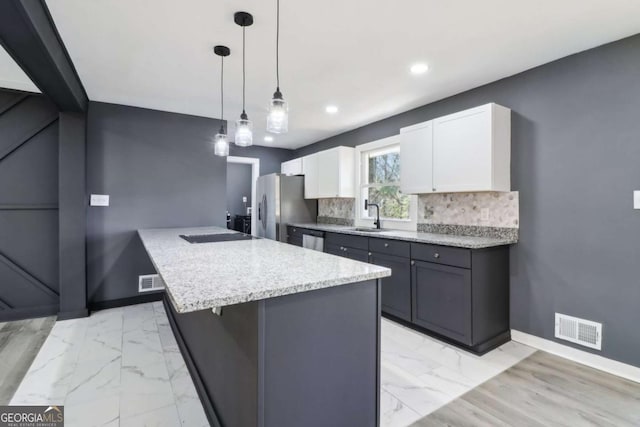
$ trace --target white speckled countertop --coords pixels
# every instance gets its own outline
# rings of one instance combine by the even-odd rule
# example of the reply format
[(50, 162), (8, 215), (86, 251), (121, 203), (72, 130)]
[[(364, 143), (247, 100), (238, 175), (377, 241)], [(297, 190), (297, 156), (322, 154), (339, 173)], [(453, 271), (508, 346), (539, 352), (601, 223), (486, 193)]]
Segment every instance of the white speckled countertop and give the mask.
[(386, 268), (266, 239), (261, 239), (195, 244), (190, 244), (178, 235), (198, 235), (236, 232), (218, 227), (199, 227), (195, 228), (149, 229), (137, 231), (157, 271), (165, 282), (167, 292), (177, 312), (182, 313), (253, 301), (390, 276), (392, 271)]
[(383, 238), (438, 245), (475, 249), (485, 248), (506, 245), (517, 243), (517, 240), (506, 238), (481, 237), (447, 234), (425, 233), (412, 231), (388, 230), (377, 232), (366, 232), (354, 230), (355, 226), (347, 226), (327, 224), (307, 223), (296, 223), (288, 225), (296, 227), (331, 232), (363, 236), (374, 238)]

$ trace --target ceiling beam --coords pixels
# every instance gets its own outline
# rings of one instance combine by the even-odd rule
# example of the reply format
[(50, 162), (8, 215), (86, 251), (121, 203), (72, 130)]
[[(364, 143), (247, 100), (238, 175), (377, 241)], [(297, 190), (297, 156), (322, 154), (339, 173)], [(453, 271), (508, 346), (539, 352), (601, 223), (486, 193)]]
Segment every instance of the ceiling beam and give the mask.
[(88, 98), (71, 60), (59, 35), (44, 0), (0, 0), (0, 42), (5, 49), (37, 87), (55, 103), (61, 111), (72, 112), (85, 112), (88, 104)]

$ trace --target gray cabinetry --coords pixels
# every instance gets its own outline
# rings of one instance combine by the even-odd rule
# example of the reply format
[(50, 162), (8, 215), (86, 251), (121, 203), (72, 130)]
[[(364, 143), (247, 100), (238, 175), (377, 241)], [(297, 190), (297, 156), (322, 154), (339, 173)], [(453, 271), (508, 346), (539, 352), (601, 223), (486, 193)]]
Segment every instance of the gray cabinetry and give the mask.
[(296, 227), (291, 226), (287, 226), (287, 243), (302, 247), (302, 238), (303, 232), (302, 234), (303, 229)]
[(472, 330), (471, 271), (465, 268), (455, 267), (420, 261), (412, 261), (411, 277), (412, 281), (412, 307), (413, 313), (412, 320), (415, 324), (467, 345), (472, 345)]
[[(411, 321), (411, 267), (409, 258), (392, 255), (382, 254), (372, 251), (369, 260), (373, 264), (383, 266), (392, 269), (392, 276), (382, 279), (381, 292), (382, 311), (397, 317), (406, 321)], [(373, 243), (376, 239), (371, 240)]]
[[(505, 246), (481, 249), (471, 249), (410, 242), (374, 236), (369, 237), (325, 232), (325, 252), (390, 268), (393, 275), (381, 280), (381, 308), (383, 315), (413, 328), (459, 344), (474, 352), (483, 353), (509, 340), (509, 247)], [(301, 229), (289, 228), (289, 243), (301, 242)]]

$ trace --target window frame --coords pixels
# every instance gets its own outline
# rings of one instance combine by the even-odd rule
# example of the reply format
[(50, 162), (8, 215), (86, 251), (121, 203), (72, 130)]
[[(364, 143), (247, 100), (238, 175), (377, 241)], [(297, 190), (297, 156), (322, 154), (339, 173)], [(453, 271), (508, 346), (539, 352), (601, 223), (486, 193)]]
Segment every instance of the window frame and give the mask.
[[(366, 175), (368, 163), (365, 159), (372, 151), (381, 151), (396, 146), (400, 147), (400, 135), (395, 135), (389, 137), (363, 144), (355, 147), (356, 193), (355, 201), (356, 205), (355, 225), (361, 227), (374, 227), (375, 218), (370, 218), (364, 215), (364, 199), (362, 195), (364, 187), (369, 187), (382, 186), (382, 184), (370, 184)], [(414, 231), (417, 229), (417, 195), (409, 195), (409, 219), (385, 219), (381, 218), (381, 228), (387, 228)], [(400, 186), (400, 182), (387, 184), (396, 185)]]

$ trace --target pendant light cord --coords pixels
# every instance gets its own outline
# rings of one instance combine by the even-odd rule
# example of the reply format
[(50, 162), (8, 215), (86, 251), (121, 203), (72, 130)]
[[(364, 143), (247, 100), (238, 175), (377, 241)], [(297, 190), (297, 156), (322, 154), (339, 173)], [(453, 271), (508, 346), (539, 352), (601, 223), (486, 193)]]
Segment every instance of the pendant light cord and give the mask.
[(221, 119), (222, 123), (221, 124), (221, 128), (224, 129), (224, 82), (223, 78), (224, 74), (224, 56), (221, 56), (221, 80), (220, 78), (221, 86)]
[(245, 42), (245, 31), (246, 27), (244, 25), (243, 28), (243, 77), (243, 90), (242, 88), (243, 94), (243, 114), (245, 114), (245, 88), (246, 82), (245, 84), (246, 79), (245, 70), (245, 49), (246, 51)]
[(276, 40), (276, 67), (277, 87), (278, 92), (279, 90), (279, 33), (280, 11), (280, 0), (277, 0), (277, 19)]

